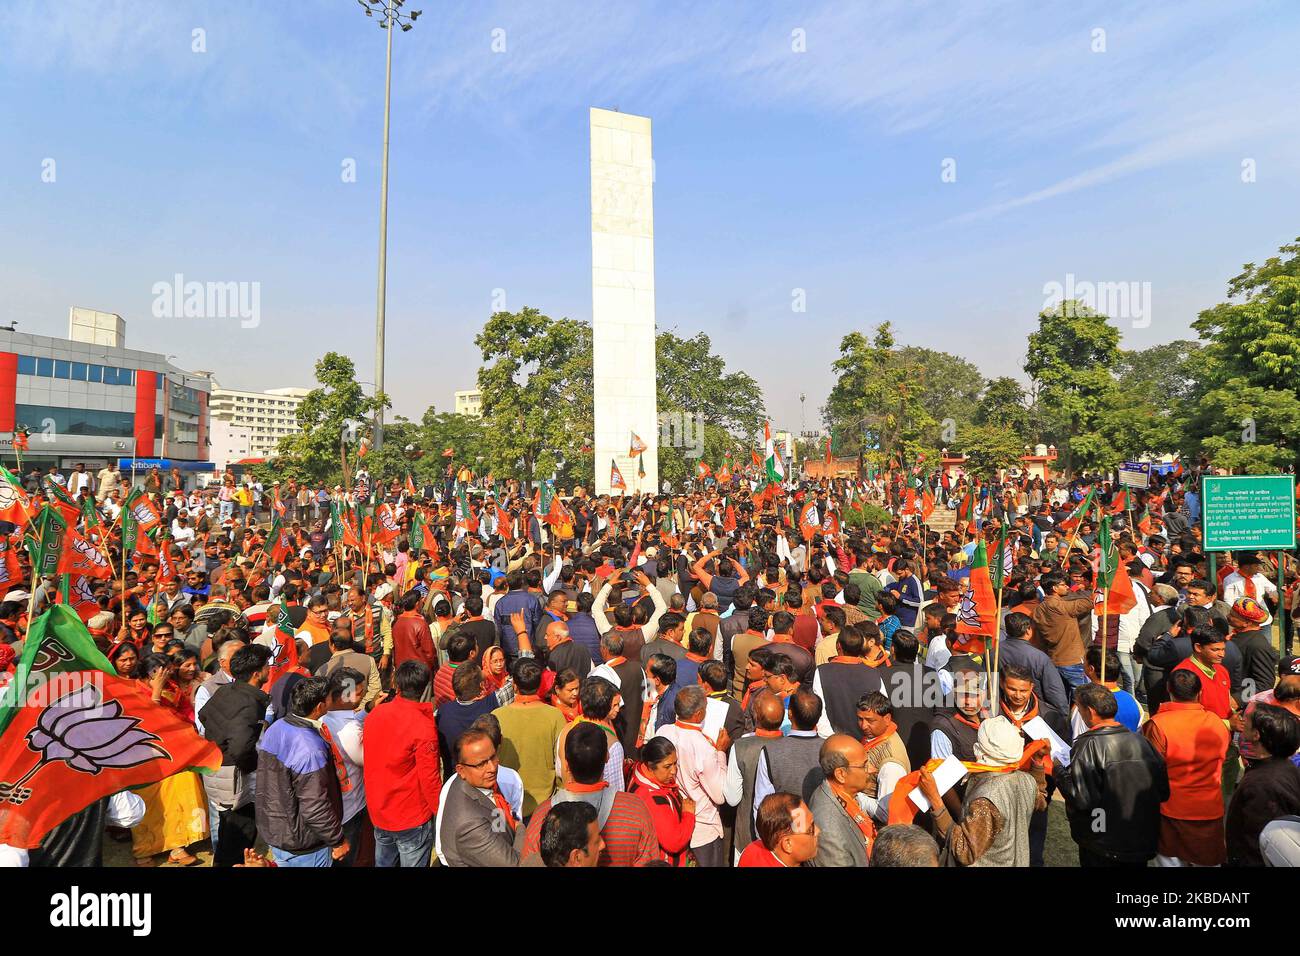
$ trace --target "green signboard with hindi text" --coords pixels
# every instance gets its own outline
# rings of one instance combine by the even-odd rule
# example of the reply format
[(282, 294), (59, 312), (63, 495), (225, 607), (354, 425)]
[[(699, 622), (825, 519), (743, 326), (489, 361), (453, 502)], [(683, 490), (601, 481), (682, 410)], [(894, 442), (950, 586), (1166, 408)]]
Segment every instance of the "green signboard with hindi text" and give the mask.
[(1203, 519), (1204, 547), (1206, 551), (1255, 550), (1287, 550), (1296, 547), (1295, 480), (1294, 475), (1244, 475), (1240, 476), (1204, 476), (1203, 481)]

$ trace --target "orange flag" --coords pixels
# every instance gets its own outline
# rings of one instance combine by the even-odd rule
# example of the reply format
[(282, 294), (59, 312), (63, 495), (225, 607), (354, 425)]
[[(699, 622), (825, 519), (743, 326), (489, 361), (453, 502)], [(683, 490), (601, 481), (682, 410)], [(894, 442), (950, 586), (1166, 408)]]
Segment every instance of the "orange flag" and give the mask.
[(980, 537), (973, 556), (969, 580), (970, 588), (963, 593), (958, 610), (957, 634), (971, 636), (969, 641), (955, 641), (953, 650), (961, 652), (982, 653), (986, 643), (980, 638), (993, 639), (997, 632), (997, 604), (989, 572), (987, 551), (984, 539)]

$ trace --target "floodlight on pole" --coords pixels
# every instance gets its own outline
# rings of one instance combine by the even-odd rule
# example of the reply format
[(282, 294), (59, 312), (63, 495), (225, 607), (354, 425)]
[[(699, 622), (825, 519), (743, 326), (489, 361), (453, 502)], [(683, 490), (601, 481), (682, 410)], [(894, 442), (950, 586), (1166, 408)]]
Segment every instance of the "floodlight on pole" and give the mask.
[[(387, 214), (391, 99), (391, 78), (393, 25), (399, 26), (403, 32), (409, 31), (421, 12), (417, 10), (404, 14), (401, 9), (405, 0), (357, 0), (367, 17), (376, 18), (380, 28), (388, 30), (386, 62), (385, 101), (381, 184), (376, 329), (376, 354), (375, 365), (376, 393), (383, 393), (385, 350)], [(381, 448), (383, 438), (383, 407), (375, 408), (373, 443), (375, 449)]]

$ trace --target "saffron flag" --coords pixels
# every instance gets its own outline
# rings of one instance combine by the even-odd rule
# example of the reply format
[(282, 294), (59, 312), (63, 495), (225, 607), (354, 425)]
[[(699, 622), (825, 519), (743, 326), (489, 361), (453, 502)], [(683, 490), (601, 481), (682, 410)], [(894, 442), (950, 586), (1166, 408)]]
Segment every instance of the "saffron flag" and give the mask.
[(715, 476), (720, 484), (726, 484), (730, 482), (732, 478), (732, 473), (725, 459)]
[(968, 590), (963, 592), (958, 610), (957, 633), (961, 634), (994, 638), (997, 632), (997, 602), (990, 574), (988, 556), (984, 540), (980, 538), (976, 546), (971, 565)]
[(800, 532), (806, 541), (810, 541), (816, 533), (820, 530), (821, 524), (816, 508), (816, 500), (810, 500), (802, 506), (799, 513), (798, 522)]
[(630, 449), (628, 455), (629, 458), (639, 455), (648, 449), (648, 445), (633, 432), (631, 434)]
[(615, 461), (611, 458), (611, 463), (610, 486), (611, 490), (626, 490), (626, 483)]
[(102, 611), (96, 601), (90, 579), (84, 575), (71, 576), (64, 574), (61, 578), (61, 585), (56, 594), (58, 602), (72, 607), (84, 623)]
[(20, 526), (24, 525), (39, 512), (40, 507), (23, 488), (20, 479), (7, 469), (0, 465), (0, 502), (0, 519)]
[(285, 600), (282, 597), (277, 614), (273, 635), (272, 655), (269, 661), (270, 669), (265, 689), (268, 694), (278, 680), (297, 669), (298, 665), (298, 652), (294, 630)]
[(169, 541), (165, 540), (157, 548), (158, 566), (157, 580), (159, 584), (166, 583), (177, 579), (177, 575), (174, 557), (171, 552), (171, 546)]
[(967, 524), (973, 520), (974, 500), (973, 495), (973, 491), (968, 489), (966, 493), (959, 503), (957, 511), (957, 522), (963, 525)]
[(396, 516), (391, 505), (385, 503), (378, 506), (375, 510), (373, 526), (373, 540), (381, 546), (386, 546), (396, 539), (400, 534), (400, 529), (397, 522)]
[(147, 534), (161, 525), (161, 516), (142, 488), (136, 487), (129, 493), (123, 505), (124, 509), (130, 511), (140, 531)]
[(413, 481), (412, 475), (408, 472), (406, 479), (406, 490), (412, 500), (413, 500), (418, 496), (416, 487)]
[(1090, 489), (1078, 506), (1065, 518), (1057, 525), (1060, 531), (1073, 531), (1088, 513), (1092, 507), (1095, 495), (1095, 489)]
[(933, 492), (928, 483), (927, 483), (923, 491), (921, 502), (921, 513), (923, 521), (928, 521), (936, 506), (936, 501)]
[[(1103, 515), (1098, 536), (1099, 555), (1094, 596), (1094, 612), (1097, 616), (1108, 615), (1121, 615), (1133, 609), (1137, 601), (1127, 569), (1123, 567), (1111, 533), (1110, 516)], [(1105, 597), (1109, 591), (1109, 600)]]
[(1127, 489), (1122, 489), (1113, 497), (1111, 505), (1109, 509), (1109, 514), (1114, 515), (1120, 514), (1129, 509), (1130, 505), (1129, 500), (1129, 493)]
[(147, 785), (186, 770), (215, 771), (221, 764), (220, 749), (197, 735), (192, 725), (170, 708), (152, 702), (150, 694), (139, 682), (118, 676), (71, 607), (55, 604), (32, 623), (12, 682), (0, 692), (0, 842), (23, 849), (33, 849), (57, 825), (104, 797), (125, 789)]
[(722, 521), (724, 531), (730, 532), (735, 530), (737, 526), (735, 511), (728, 495), (723, 500), (724, 508), (723, 523)]
[(712, 473), (711, 467), (701, 459), (701, 460), (697, 462), (696, 471), (696, 477), (701, 480), (710, 476)]
[(0, 601), (9, 590), (19, 586), (23, 583), (21, 575), (21, 571), (15, 548), (8, 536), (0, 536)]
[(262, 550), (267, 554), (272, 565), (280, 564), (292, 550), (293, 546), (288, 530), (284, 529), (278, 516), (273, 520)]
[(112, 567), (102, 553), (88, 540), (70, 527), (65, 532), (63, 548), (57, 566), (57, 573), (67, 575), (77, 575), (105, 579), (112, 578), (113, 574)]

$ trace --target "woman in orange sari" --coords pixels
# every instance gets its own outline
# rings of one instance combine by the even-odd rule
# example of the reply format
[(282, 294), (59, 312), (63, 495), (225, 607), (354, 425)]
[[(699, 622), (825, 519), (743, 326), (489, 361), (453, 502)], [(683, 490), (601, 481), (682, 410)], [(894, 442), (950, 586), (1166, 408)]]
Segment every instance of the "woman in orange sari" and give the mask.
[[(185, 771), (135, 791), (145, 801), (146, 811), (144, 817), (132, 830), (133, 853), (139, 866), (157, 866), (156, 855), (169, 852), (168, 862), (182, 866), (192, 866), (200, 860), (187, 850), (189, 845), (206, 840), (208, 835), (207, 802), (196, 771)], [(148, 654), (140, 660), (133, 675), (149, 692), (154, 702), (175, 712), (178, 717), (192, 724), (194, 719), (193, 697), (175, 680), (178, 664), (164, 655)]]

